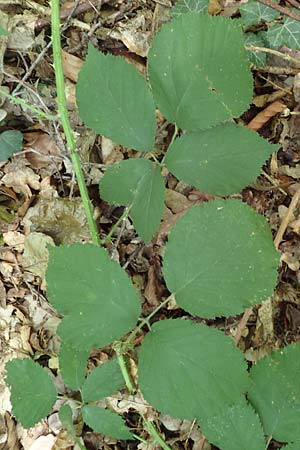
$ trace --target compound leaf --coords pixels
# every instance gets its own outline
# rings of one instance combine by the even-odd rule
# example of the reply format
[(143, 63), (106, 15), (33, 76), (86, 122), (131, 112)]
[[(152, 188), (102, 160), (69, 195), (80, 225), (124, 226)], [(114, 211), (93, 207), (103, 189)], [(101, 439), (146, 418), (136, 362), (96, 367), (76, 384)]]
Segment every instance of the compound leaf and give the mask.
[(248, 378), (245, 361), (241, 352), (234, 345), (233, 341), (218, 330), (184, 319), (170, 319), (154, 323), (151, 332), (147, 334), (140, 349), (138, 369), (139, 385), (143, 395), (148, 402), (161, 412), (182, 419), (198, 419), (215, 414), (235, 402), (247, 388)]
[(24, 428), (31, 428), (38, 422), (49, 414), (56, 400), (57, 392), (53, 382), (49, 375), (39, 364), (28, 358), (24, 359), (14, 359), (8, 362), (5, 367), (7, 372), (6, 382), (10, 386), (11, 398), (11, 402), (13, 407), (12, 411), (17, 420), (20, 421)]
[(239, 9), (241, 14), (241, 20), (243, 24), (248, 26), (261, 23), (259, 22), (270, 22), (274, 20), (280, 16), (280, 12), (279, 12), (272, 8), (255, 0), (251, 0), (246, 3), (241, 5)]
[(65, 382), (68, 386), (74, 390), (79, 390), (84, 382), (87, 366), (87, 362), (89, 355), (89, 351), (85, 350), (80, 351), (69, 343), (65, 343), (64, 340), (61, 344), (59, 354), (59, 366), (60, 372)]
[(100, 182), (100, 193), (102, 198), (112, 204), (125, 205), (131, 205), (131, 209), (130, 214), (133, 220), (134, 225), (138, 233), (145, 242), (149, 241), (157, 230), (159, 226), (163, 211), (164, 205), (164, 181), (159, 166), (145, 159), (140, 158), (126, 160), (109, 167)]
[(89, 374), (84, 383), (81, 390), (82, 398), (84, 402), (91, 402), (100, 400), (106, 397), (111, 395), (120, 389), (124, 386), (124, 379), (120, 370), (119, 365), (116, 359), (112, 359), (98, 366)]
[(120, 416), (106, 409), (100, 408), (96, 406), (89, 405), (85, 405), (82, 409), (83, 421), (95, 431), (114, 438), (119, 439), (125, 439), (125, 440), (133, 438), (131, 433)]
[(277, 150), (280, 146), (274, 146), (251, 130), (233, 123), (227, 123), (211, 129), (192, 133), (187, 133), (175, 141), (168, 151), (165, 161), (168, 169), (177, 177), (203, 191), (218, 195), (227, 195), (238, 192), (250, 183), (254, 181), (259, 174), (262, 166), (269, 157), (272, 152)]
[(79, 74), (76, 93), (77, 103), (80, 116), (85, 124), (97, 132), (127, 147), (142, 151), (150, 151), (154, 145), (155, 125), (155, 111), (153, 98), (145, 80), (133, 66), (120, 57), (105, 55), (89, 45), (87, 58)]
[(266, 434), (271, 435), (277, 440), (286, 442), (300, 440), (300, 434), (299, 424), (300, 416), (300, 344), (292, 344), (274, 352), (260, 360), (256, 365), (251, 368), (250, 375), (253, 382), (249, 391), (248, 397), (261, 418), (262, 423)]
[(283, 23), (279, 23), (269, 28), (266, 34), (269, 44), (273, 48), (278, 48), (283, 45), (285, 45), (290, 48), (298, 50), (300, 46), (300, 23), (296, 20), (287, 16), (283, 21)]
[(181, 15), (176, 19), (164, 25), (154, 38), (148, 58), (149, 64), (149, 77), (157, 104), (162, 113), (166, 118), (185, 130), (192, 131), (211, 127), (231, 117), (237, 117), (248, 107), (252, 97), (252, 77), (249, 67), (249, 63), (243, 41), (243, 34), (240, 24), (223, 17), (212, 17), (205, 14), (187, 13)]
[[(250, 45), (258, 47), (264, 47), (266, 44), (266, 32), (264, 31), (260, 31), (262, 32), (256, 33), (248, 32), (244, 34), (244, 40), (245, 46), (250, 46)], [(266, 65), (266, 54), (265, 52), (249, 50), (247, 49), (250, 62), (251, 62), (257, 66), (262, 67)]]
[(201, 421), (201, 429), (209, 441), (223, 450), (253, 450), (265, 450), (265, 442), (263, 430), (258, 416), (250, 405), (243, 398), (232, 406), (225, 409), (222, 413), (212, 417), (208, 417)]
[(13, 154), (22, 150), (23, 146), (22, 141), (23, 143), (23, 136), (21, 132), (16, 130), (8, 130), (10, 131), (5, 131), (0, 134), (0, 161), (4, 161), (11, 157)]
[(67, 404), (65, 404), (60, 408), (59, 413), (59, 418), (61, 422), (64, 427), (72, 437), (77, 435), (76, 434), (73, 425), (72, 411), (71, 407)]
[(135, 325), (140, 313), (140, 303), (138, 295), (127, 275), (116, 262), (111, 260), (104, 249), (91, 244), (81, 244), (77, 243), (69, 246), (49, 247), (49, 262), (46, 275), (48, 299), (59, 313), (65, 315), (58, 327), (58, 334), (66, 345), (73, 346), (75, 341), (78, 350), (89, 350), (96, 347), (102, 347), (121, 337)]
[(200, 13), (207, 12), (209, 4), (209, 0), (178, 0), (175, 5), (171, 10), (171, 16), (175, 18), (180, 15), (189, 12), (193, 12)]
[(274, 246), (271, 233), (267, 221), (255, 212), (247, 205), (235, 199), (228, 200), (214, 200), (192, 208), (178, 221), (171, 231), (165, 252), (163, 272), (168, 289), (174, 294), (177, 304), (190, 313), (203, 317), (212, 318), (218, 316), (231, 316), (242, 312), (245, 308), (258, 304), (271, 295), (275, 287), (277, 278), (277, 266), (279, 262), (279, 255)]

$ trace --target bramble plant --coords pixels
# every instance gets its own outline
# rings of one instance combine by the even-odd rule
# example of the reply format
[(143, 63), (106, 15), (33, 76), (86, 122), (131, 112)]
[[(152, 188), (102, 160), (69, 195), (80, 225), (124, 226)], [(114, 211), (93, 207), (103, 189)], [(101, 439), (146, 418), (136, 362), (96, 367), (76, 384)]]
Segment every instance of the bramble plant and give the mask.
[[(204, 318), (236, 315), (270, 297), (276, 284), (279, 255), (274, 246), (267, 221), (240, 200), (229, 198), (215, 200), (190, 208), (171, 230), (163, 258), (163, 273), (170, 296), (136, 327), (141, 311), (139, 295), (124, 270), (99, 246), (92, 227), (93, 244), (50, 247), (47, 274), (47, 295), (50, 302), (63, 317), (57, 331), (60, 338), (59, 370), (67, 386), (80, 394), (78, 402), (84, 423), (96, 431), (120, 439), (141, 439), (129, 429), (120, 416), (96, 403), (123, 388), (132, 393), (139, 388), (146, 401), (159, 411), (181, 419), (196, 419), (208, 440), (223, 450), (265, 450), (272, 438), (289, 444), (285, 450), (298, 450), (300, 440), (299, 418), (300, 414), (300, 346), (295, 344), (266, 356), (248, 371), (245, 358), (230, 338), (218, 330), (188, 318), (158, 321), (152, 325), (139, 349), (133, 349), (134, 338), (144, 325), (174, 296), (176, 302), (186, 313)], [(125, 206), (140, 237), (147, 243), (158, 229), (164, 207), (164, 178), (161, 171), (165, 167), (178, 178), (204, 191), (220, 196), (237, 193), (257, 177), (263, 164), (278, 147), (269, 143), (252, 131), (236, 124), (233, 119), (245, 111), (251, 102), (253, 86), (241, 25), (238, 21), (191, 12), (180, 13), (162, 28), (154, 38), (148, 59), (148, 73), (151, 87), (134, 67), (121, 58), (102, 54), (91, 45), (77, 83), (77, 102), (81, 118), (88, 127), (126, 147), (137, 150), (136, 157), (109, 167), (100, 182), (100, 196), (110, 203)], [(48, 414), (56, 401), (57, 393), (52, 379), (39, 364), (29, 359), (14, 359), (6, 364), (14, 415), (25, 428), (31, 427)], [(175, 133), (164, 159), (159, 161), (155, 152), (155, 105), (166, 119), (175, 124)], [(87, 362), (91, 349), (109, 346), (114, 350), (116, 357), (100, 365), (87, 374)], [(71, 401), (67, 400), (59, 412), (60, 421), (80, 447), (84, 448), (73, 427)], [(138, 387), (132, 378), (125, 362), (128, 352), (138, 361)], [(143, 416), (145, 428), (163, 449), (170, 449), (151, 423)], [(52, 22), (54, 51), (57, 58), (58, 15), (57, 2), (52, 1), (55, 16)], [(59, 79), (58, 94), (63, 85)], [(55, 59), (57, 73), (61, 69)]]

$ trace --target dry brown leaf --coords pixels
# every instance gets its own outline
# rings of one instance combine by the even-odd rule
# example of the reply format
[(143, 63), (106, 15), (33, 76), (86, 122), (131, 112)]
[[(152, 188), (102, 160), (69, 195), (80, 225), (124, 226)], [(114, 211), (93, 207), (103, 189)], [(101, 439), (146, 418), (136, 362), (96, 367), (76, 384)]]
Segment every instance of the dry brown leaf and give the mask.
[(282, 112), (283, 110), (287, 108), (287, 106), (279, 101), (275, 101), (262, 111), (255, 116), (248, 124), (247, 127), (250, 129), (254, 130), (258, 130), (263, 127), (264, 123), (265, 124), (273, 117), (277, 114)]
[(154, 306), (154, 307), (158, 305), (160, 301), (160, 297), (158, 294), (160, 293), (161, 289), (158, 282), (155, 270), (155, 266), (151, 265), (150, 266), (148, 272), (148, 277), (147, 284), (144, 291), (144, 296), (149, 304), (149, 305)]
[(82, 60), (76, 56), (69, 53), (63, 50), (62, 51), (62, 59), (63, 69), (64, 75), (72, 81), (76, 83), (78, 78), (78, 74), (83, 64)]
[(192, 206), (192, 202), (186, 198), (186, 196), (174, 190), (168, 189), (166, 189), (165, 198), (165, 203), (168, 208), (175, 214), (179, 213), (186, 210), (188, 207)]
[(23, 161), (20, 160), (15, 162), (8, 164), (7, 168), (7, 172), (2, 178), (2, 182), (5, 186), (13, 188), (14, 191), (18, 193), (23, 193), (27, 197), (31, 197), (32, 195), (31, 189), (38, 190), (40, 186), (39, 179), (40, 179), (39, 175), (35, 174), (31, 168), (25, 166)]
[[(59, 155), (58, 149), (54, 141), (50, 135), (46, 133), (42, 132), (32, 132), (30, 133), (24, 133), (24, 139), (26, 143), (24, 147), (27, 151), (25, 156), (30, 163), (32, 167), (37, 168), (47, 167), (48, 171), (52, 172), (56, 170), (56, 166), (52, 164), (51, 156)], [(48, 170), (50, 166), (52, 170)]]

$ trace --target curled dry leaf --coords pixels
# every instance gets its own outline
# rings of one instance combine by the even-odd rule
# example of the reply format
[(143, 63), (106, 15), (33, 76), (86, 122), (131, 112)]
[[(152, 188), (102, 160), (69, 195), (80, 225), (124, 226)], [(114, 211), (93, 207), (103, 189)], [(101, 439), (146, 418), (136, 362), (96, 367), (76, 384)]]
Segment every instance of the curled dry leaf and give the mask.
[(58, 149), (54, 141), (50, 135), (46, 133), (42, 132), (32, 132), (28, 133), (24, 133), (23, 137), (26, 143), (24, 147), (27, 151), (25, 156), (30, 163), (32, 167), (39, 169), (45, 167), (47, 168), (47, 172), (51, 175), (56, 170), (56, 166), (57, 165), (53, 164), (53, 160), (51, 157), (59, 155)]
[(248, 123), (247, 128), (254, 130), (258, 130), (263, 127), (264, 123), (265, 124), (273, 117), (277, 114), (283, 112), (287, 107), (286, 105), (281, 102), (277, 101), (275, 101), (258, 114)]
[(35, 174), (30, 167), (26, 167), (23, 161), (19, 160), (8, 165), (7, 169), (7, 173), (2, 177), (2, 183), (7, 187), (11, 187), (14, 191), (18, 193), (23, 193), (27, 197), (31, 197), (32, 195), (31, 189), (39, 190), (40, 184), (39, 179), (40, 179), (39, 175)]

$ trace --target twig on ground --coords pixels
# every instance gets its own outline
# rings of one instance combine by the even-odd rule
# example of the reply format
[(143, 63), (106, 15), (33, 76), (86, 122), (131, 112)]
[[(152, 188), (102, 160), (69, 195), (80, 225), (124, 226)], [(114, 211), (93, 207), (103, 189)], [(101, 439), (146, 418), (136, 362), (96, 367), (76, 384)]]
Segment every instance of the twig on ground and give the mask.
[(292, 18), (298, 21), (300, 21), (300, 15), (299, 15), (287, 8), (283, 7), (276, 3), (275, 3), (271, 0), (258, 0), (259, 2), (276, 10), (283, 14)]
[(296, 192), (294, 194), (290, 203), (288, 210), (281, 223), (277, 233), (274, 239), (274, 244), (277, 250), (279, 248), (279, 244), (280, 244), (283, 238), (285, 232), (292, 218), (294, 210), (296, 207), (299, 201), (300, 195), (300, 188), (298, 188)]
[(260, 47), (252, 45), (247, 45), (249, 46), (245, 46), (246, 51), (247, 50), (250, 50), (256, 52), (262, 52), (274, 55), (279, 57), (283, 59), (298, 65), (300, 65), (300, 59), (297, 59), (289, 55), (276, 50), (264, 47)]
[(251, 308), (247, 308), (244, 313), (242, 318), (239, 323), (237, 327), (236, 333), (234, 339), (235, 344), (238, 345), (239, 342), (241, 338), (242, 334), (253, 311), (252, 306)]

